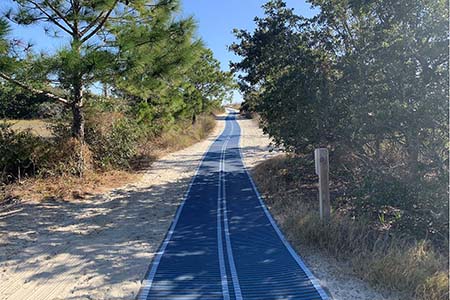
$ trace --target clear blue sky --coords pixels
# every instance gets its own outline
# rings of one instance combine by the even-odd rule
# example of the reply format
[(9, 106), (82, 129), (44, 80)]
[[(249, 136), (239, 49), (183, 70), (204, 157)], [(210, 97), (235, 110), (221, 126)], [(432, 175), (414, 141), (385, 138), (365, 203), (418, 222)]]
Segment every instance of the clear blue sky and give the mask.
[[(267, 1), (259, 0), (182, 0), (183, 10), (184, 15), (193, 15), (198, 23), (198, 29), (199, 35), (210, 49), (214, 52), (215, 56), (221, 63), (223, 69), (228, 70), (229, 60), (238, 60), (238, 58), (228, 51), (227, 47), (235, 41), (232, 31), (234, 28), (252, 30), (254, 29), (254, 16), (263, 16), (263, 11), (261, 7)], [(311, 16), (315, 13), (304, 0), (287, 0), (286, 2), (288, 7), (294, 8), (296, 13), (306, 16)]]
[[(223, 70), (229, 70), (229, 61), (238, 61), (239, 57), (228, 51), (228, 46), (236, 41), (232, 32), (233, 28), (252, 30), (254, 29), (254, 16), (263, 16), (263, 10), (261, 6), (268, 1), (260, 0), (182, 0), (183, 15), (192, 15), (198, 21), (198, 33), (207, 46), (213, 51), (216, 58), (221, 62), (221, 66)], [(286, 0), (287, 6), (293, 8), (296, 13), (308, 17), (313, 16), (315, 12), (305, 0)], [(232, 100), (235, 102), (240, 102), (242, 97), (236, 92)]]
[[(235, 40), (232, 32), (233, 28), (252, 30), (254, 29), (254, 17), (264, 15), (261, 6), (267, 1), (263, 0), (182, 0), (182, 14), (186, 16), (193, 16), (197, 20), (198, 30), (198, 35), (213, 52), (216, 58), (221, 62), (221, 66), (223, 70), (229, 70), (229, 62), (240, 60), (232, 53), (227, 49)], [(46, 36), (41, 26), (24, 27), (14, 26), (11, 37), (20, 39), (31, 42), (34, 46), (35, 50), (43, 50), (47, 52), (51, 52), (65, 44), (65, 39), (57, 39)], [(306, 16), (311, 16), (315, 13), (304, 0), (286, 0), (288, 7), (294, 8), (296, 13)], [(13, 0), (0, 0), (0, 12), (4, 12), (11, 4)], [(239, 101), (241, 97), (235, 93), (234, 100)]]

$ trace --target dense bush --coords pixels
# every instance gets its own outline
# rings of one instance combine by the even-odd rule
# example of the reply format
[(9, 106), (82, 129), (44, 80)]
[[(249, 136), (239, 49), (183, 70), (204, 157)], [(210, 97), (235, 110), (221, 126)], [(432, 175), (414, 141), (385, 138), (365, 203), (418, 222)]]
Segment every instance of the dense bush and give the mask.
[(32, 117), (36, 117), (40, 119), (58, 119), (63, 117), (67, 110), (66, 108), (59, 103), (53, 102), (43, 102), (37, 107), (36, 114)]
[(40, 138), (35, 136), (28, 132), (16, 132), (11, 129), (9, 124), (4, 123), (0, 123), (0, 183), (5, 183), (14, 181), (28, 175), (34, 175), (40, 166), (45, 157), (45, 153), (42, 150), (47, 147), (47, 142)]
[(48, 99), (43, 96), (36, 96), (26, 92), (19, 90), (15, 85), (9, 84), (0, 84), (0, 117), (10, 119), (27, 119), (39, 117), (43, 110), (42, 105), (48, 105)]
[(103, 169), (120, 168), (124, 168), (129, 167), (130, 160), (137, 152), (137, 148), (141, 134), (141, 129), (136, 121), (123, 116), (119, 114), (107, 113), (100, 113), (93, 116), (88, 118), (86, 126), (86, 141), (93, 154), (96, 167)]
[[(85, 153), (89, 152), (91, 163), (91, 167), (102, 170), (106, 170), (119, 168), (128, 168), (130, 161), (137, 152), (137, 147), (143, 134), (143, 130), (136, 121), (128, 117), (124, 113), (116, 112), (104, 111), (104, 108), (94, 107), (90, 106), (86, 111), (85, 138), (85, 145), (86, 149)], [(53, 130), (55, 138), (55, 142), (58, 146), (55, 148), (64, 148), (64, 144), (71, 138), (70, 128), (67, 121), (63, 119), (53, 125)]]
[(124, 113), (103, 111), (96, 107), (89, 107), (86, 120), (86, 141), (83, 145), (75, 138), (71, 137), (69, 121), (62, 119), (52, 124), (52, 138), (41, 138), (27, 131), (15, 131), (6, 123), (0, 125), (0, 183), (9, 183), (25, 177), (38, 175), (42, 177), (69, 175), (79, 176), (82, 172), (99, 170), (104, 171), (115, 169), (126, 169), (132, 167), (140, 168), (148, 165), (148, 160), (152, 160), (161, 152), (177, 150), (190, 145), (206, 137), (214, 127), (215, 123), (213, 116), (209, 115), (200, 115), (194, 125), (190, 120), (181, 120), (169, 129), (163, 131), (156, 134), (147, 127), (128, 117)]
[(44, 177), (49, 176), (57, 176), (65, 174), (70, 175), (79, 175), (81, 159), (88, 168), (92, 165), (91, 151), (85, 145), (81, 145), (77, 140), (67, 135), (68, 129), (64, 124), (56, 124), (53, 131), (57, 134), (52, 138), (43, 138), (34, 134), (29, 131), (13, 130), (10, 125), (4, 123), (0, 125), (0, 166), (1, 170), (0, 183), (10, 183), (22, 178), (39, 175)]

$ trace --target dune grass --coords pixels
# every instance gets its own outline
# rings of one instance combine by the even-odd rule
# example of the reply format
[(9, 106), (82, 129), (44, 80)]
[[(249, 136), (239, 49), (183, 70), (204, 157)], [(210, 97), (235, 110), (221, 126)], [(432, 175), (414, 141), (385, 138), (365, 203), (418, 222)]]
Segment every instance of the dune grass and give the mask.
[(206, 138), (215, 127), (215, 120), (213, 116), (209, 114), (207, 115), (202, 115), (198, 116), (195, 124), (187, 123), (174, 126), (174, 128), (163, 133), (160, 138), (158, 142), (159, 146), (166, 151), (170, 151), (168, 152), (179, 150), (187, 147)]

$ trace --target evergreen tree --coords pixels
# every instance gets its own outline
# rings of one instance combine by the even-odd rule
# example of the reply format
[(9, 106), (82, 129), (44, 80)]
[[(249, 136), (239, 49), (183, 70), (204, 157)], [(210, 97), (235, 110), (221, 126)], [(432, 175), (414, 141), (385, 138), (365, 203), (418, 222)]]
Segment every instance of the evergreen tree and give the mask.
[(170, 1), (171, 5), (158, 7), (152, 11), (152, 17), (144, 20), (133, 17), (123, 20), (128, 25), (124, 27), (119, 24), (113, 30), (116, 35), (120, 50), (118, 54), (119, 60), (118, 71), (113, 84), (116, 89), (128, 97), (137, 105), (138, 120), (158, 129), (171, 126), (177, 118), (191, 118), (195, 122), (196, 115), (207, 110), (214, 103), (221, 103), (233, 87), (233, 79), (231, 74), (220, 70), (220, 65), (213, 57), (212, 52), (204, 47), (203, 42), (195, 37), (196, 26), (192, 18), (183, 19), (174, 17), (179, 8), (178, 2)]
[(199, 113), (205, 112), (213, 107), (217, 107), (227, 100), (231, 97), (231, 93), (235, 86), (232, 74), (229, 72), (225, 72), (221, 71), (219, 62), (215, 59), (214, 59), (212, 51), (208, 49), (203, 49), (200, 54), (196, 62), (190, 69), (185, 78), (184, 96), (187, 108), (187, 113), (192, 115), (192, 122), (195, 123), (196, 117)]
[[(151, 2), (144, 0), (95, 0), (91, 1), (77, 0), (66, 1), (54, 0), (17, 0), (6, 16), (12, 21), (22, 25), (42, 24), (47, 33), (56, 37), (64, 36), (68, 41), (67, 45), (50, 56), (19, 55), (15, 57), (14, 68), (1, 67), (0, 77), (29, 91), (57, 101), (70, 108), (72, 115), (72, 135), (83, 145), (85, 121), (83, 109), (86, 101), (86, 92), (93, 83), (100, 82), (111, 85), (145, 101), (149, 101), (153, 109), (159, 110), (158, 115), (169, 115), (183, 105), (182, 97), (174, 97), (176, 82), (193, 61), (197, 51), (201, 48), (201, 43), (192, 39), (195, 29), (192, 18), (176, 21), (173, 14), (178, 8), (178, 0), (162, 0)], [(65, 92), (57, 95), (48, 91), (50, 81)], [(2, 60), (11, 61), (13, 55), (7, 55), (3, 49)], [(6, 33), (7, 25), (2, 23), (2, 35)]]
[(193, 18), (175, 19), (174, 15), (178, 12), (179, 6), (178, 1), (167, 1), (166, 5), (157, 7), (151, 11), (140, 11), (140, 18), (131, 15), (124, 18), (112, 28), (117, 38), (117, 42), (119, 46), (117, 71), (114, 77), (114, 85), (116, 89), (133, 100), (139, 106), (141, 120), (153, 126), (158, 122), (167, 126), (173, 123), (175, 114), (183, 109), (184, 103), (181, 87), (184, 83), (185, 75), (195, 63), (199, 53), (203, 48), (201, 41), (194, 39), (196, 27)]

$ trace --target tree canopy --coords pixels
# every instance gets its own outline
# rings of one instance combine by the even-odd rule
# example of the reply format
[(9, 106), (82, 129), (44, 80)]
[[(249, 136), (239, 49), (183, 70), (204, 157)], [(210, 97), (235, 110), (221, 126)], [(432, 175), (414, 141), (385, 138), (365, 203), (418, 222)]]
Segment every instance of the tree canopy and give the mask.
[(106, 93), (128, 101), (137, 119), (148, 127), (159, 128), (172, 125), (176, 119), (185, 118), (195, 120), (195, 115), (219, 105), (233, 87), (232, 75), (220, 70), (219, 65), (210, 52), (196, 36), (196, 27), (193, 18), (184, 18), (179, 15), (179, 1), (175, 0), (97, 0), (93, 1), (75, 0), (68, 1), (52, 0), (16, 0), (5, 16), (8, 21), (23, 25), (40, 24), (45, 32), (53, 37), (64, 37), (68, 43), (51, 54), (35, 53), (30, 45), (20, 42), (8, 41), (8, 22), (2, 19), (0, 23), (0, 77), (3, 81), (3, 98), (18, 99), (6, 83), (15, 85), (29, 94), (59, 102), (72, 112), (72, 136), (84, 144), (86, 101), (96, 101), (97, 97), (91, 96), (93, 85), (101, 85)]
[[(340, 174), (354, 189), (349, 193), (361, 200), (360, 205), (380, 208), (384, 205), (392, 205), (414, 214), (420, 209), (445, 212), (448, 196), (446, 187), (448, 179), (448, 60), (448, 3), (442, 0), (434, 1), (421, 0), (383, 1), (312, 0), (308, 2), (320, 12), (310, 19), (297, 15), (280, 0), (272, 0), (264, 4), (265, 16), (255, 19), (255, 31), (235, 30), (237, 41), (230, 49), (243, 58), (231, 67), (242, 73), (239, 84), (244, 95), (245, 107), (260, 114), (264, 130), (272, 136), (276, 143), (293, 152), (310, 154), (316, 147), (328, 147), (332, 152), (335, 181)], [(448, 216), (430, 213), (425, 219), (421, 217), (413, 220), (422, 227), (442, 228), (448, 221)]]

